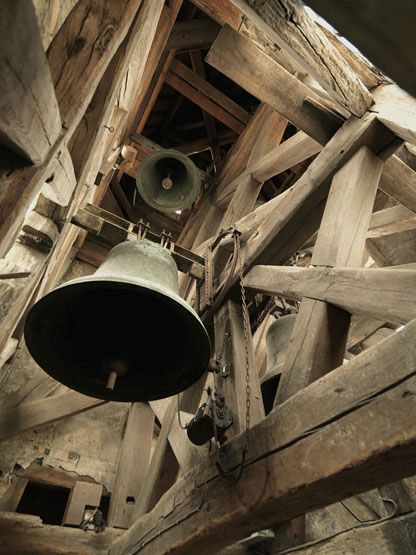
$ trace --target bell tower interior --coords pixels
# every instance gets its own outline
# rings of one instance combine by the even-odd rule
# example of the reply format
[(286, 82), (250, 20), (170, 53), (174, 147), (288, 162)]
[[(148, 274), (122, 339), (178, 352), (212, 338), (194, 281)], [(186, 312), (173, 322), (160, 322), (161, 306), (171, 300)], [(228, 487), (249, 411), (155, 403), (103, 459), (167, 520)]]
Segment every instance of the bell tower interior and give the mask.
[(0, 5), (0, 442), (0, 554), (217, 555), (415, 555), (416, 545), (416, 4), (411, 0), (390, 1), (265, 0), (1, 0)]

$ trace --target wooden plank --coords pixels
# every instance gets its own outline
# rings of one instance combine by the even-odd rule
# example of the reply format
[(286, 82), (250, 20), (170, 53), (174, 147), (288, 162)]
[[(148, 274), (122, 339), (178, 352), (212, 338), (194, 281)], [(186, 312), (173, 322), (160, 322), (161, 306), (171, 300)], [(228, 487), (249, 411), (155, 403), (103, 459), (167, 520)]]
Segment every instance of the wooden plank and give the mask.
[(43, 47), (37, 23), (36, 15), (32, 2), (28, 0), (6, 0), (1, 3), (0, 24), (0, 50), (2, 54), (0, 81), (0, 143), (35, 164), (42, 163), (60, 134), (61, 128), (61, 120), (58, 105), (53, 86), (50, 70)]
[(199, 75), (194, 71), (190, 70), (187, 66), (178, 60), (174, 60), (171, 66), (171, 71), (180, 77), (195, 88), (236, 118), (243, 123), (247, 122), (250, 116), (248, 112), (241, 107), (234, 101), (228, 97), (212, 85), (205, 79)]
[(416, 317), (416, 270), (373, 269), (337, 268), (313, 267), (309, 268), (266, 266), (255, 266), (247, 275), (245, 279), (245, 285), (265, 294), (281, 296), (296, 300), (307, 298), (328, 302), (348, 312), (370, 318), (401, 324), (407, 322)]
[[(318, 234), (312, 260), (313, 266), (361, 266), (365, 245), (365, 240), (380, 176), (384, 163), (364, 145), (354, 155), (337, 173), (333, 178), (322, 221)], [(349, 314), (320, 301), (305, 299), (301, 304), (287, 352), (284, 366), (275, 402), (282, 402), (303, 387), (342, 364), (350, 321)]]
[(403, 140), (415, 145), (416, 143), (416, 102), (414, 98), (395, 84), (391, 84), (378, 87), (374, 94), (375, 105), (370, 109), (378, 115), (379, 120)]
[(29, 480), (23, 477), (13, 476), (12, 479), (2, 497), (0, 501), (0, 512), (15, 512), (17, 509), (21, 499)]
[(72, 134), (81, 120), (105, 71), (117, 49), (126, 35), (141, 0), (127, 0), (115, 3), (108, 0), (80, 0), (71, 12), (52, 42), (48, 51), (48, 58), (57, 99), (65, 132), (61, 136), (61, 140), (57, 141), (43, 164), (36, 167), (21, 167), (21, 163), (14, 158), (3, 153), (3, 169), (0, 173), (0, 187), (3, 192), (2, 200), (0, 204), (0, 256), (5, 254), (23, 220), (27, 207), (39, 191), (48, 175), (48, 164), (50, 160), (60, 156), (60, 148)]
[(109, 526), (128, 529), (134, 521), (133, 517), (135, 506), (145, 485), (149, 469), (150, 449), (153, 435), (154, 419), (154, 413), (148, 405), (143, 403), (133, 403), (130, 408), (120, 453), (120, 457), (115, 481), (111, 497), (108, 518)]
[(161, 430), (151, 458), (147, 479), (141, 492), (140, 498), (134, 510), (134, 521), (152, 508), (152, 500), (157, 490), (166, 451), (168, 444), (168, 438), (172, 423), (176, 415), (177, 400), (175, 395), (170, 401), (161, 424)]
[(192, 19), (194, 20), (181, 21), (177, 21), (174, 26), (167, 42), (166, 47), (167, 50), (174, 49), (181, 51), (188, 51), (197, 50), (210, 47), (217, 35), (220, 29), (219, 25), (210, 19)]
[(414, 545), (416, 545), (416, 513), (413, 511), (408, 514), (404, 515), (382, 522), (369, 523), (365, 526), (358, 525), (353, 529), (340, 532), (327, 539), (323, 538), (317, 541), (308, 542), (304, 547), (300, 546), (291, 552), (302, 555), (332, 555), (335, 553), (376, 553), (384, 555), (394, 555), (399, 553), (411, 555)]
[[(264, 418), (264, 410), (257, 370), (255, 366), (251, 333), (248, 329), (247, 346), (244, 331), (244, 317), (241, 306), (233, 301), (229, 300), (217, 312), (214, 317), (215, 345), (216, 355), (222, 368), (227, 368), (227, 375), (217, 374), (214, 377), (217, 393), (224, 396), (227, 408), (231, 411), (233, 421), (232, 426), (226, 433), (227, 440), (246, 430), (247, 396), (246, 388), (247, 384), (246, 375), (248, 371), (250, 391), (249, 397), (250, 405), (250, 420), (251, 426)], [(248, 369), (246, 359), (248, 353)]]
[(243, 172), (232, 180), (226, 183), (215, 195), (215, 200), (218, 205), (224, 208), (227, 206), (240, 181), (250, 174), (257, 182), (263, 182), (286, 170), (318, 153), (322, 149), (321, 145), (301, 131), (300, 131), (258, 159), (254, 160)]
[(296, 126), (321, 144), (325, 144), (334, 133), (339, 126), (339, 121), (330, 117), (326, 111), (313, 108), (305, 101), (309, 98), (315, 99), (319, 106), (319, 97), (315, 95), (302, 83), (265, 54), (252, 42), (229, 27), (223, 27), (208, 53), (206, 61), (261, 101), (270, 106)]
[(94, 507), (100, 506), (103, 489), (103, 485), (86, 482), (78, 481), (77, 480), (70, 493), (65, 510), (62, 522), (62, 525), (76, 526), (80, 526), (83, 520), (86, 505)]
[(3, 512), (0, 516), (0, 534), (2, 538), (0, 545), (0, 553), (4, 555), (14, 553), (21, 555), (30, 555), (34, 553), (41, 555), (49, 555), (53, 553), (57, 555), (70, 555), (75, 553), (79, 555), (106, 554), (111, 543), (120, 535), (120, 531), (109, 528), (98, 534), (91, 531), (87, 532), (77, 529), (42, 524), (40, 517), (20, 514)]
[(413, 44), (415, 39), (413, 22), (416, 16), (416, 8), (413, 0), (401, 0), (399, 12), (388, 0), (382, 0), (376, 4), (366, 3), (358, 14), (353, 5), (347, 0), (341, 0), (337, 5), (337, 10), (333, 10), (332, 3), (325, 0), (308, 0), (307, 3), (329, 22), (344, 36), (360, 49), (367, 58), (401, 86), (412, 94), (416, 96), (416, 79), (415, 62), (408, 44)]
[(361, 117), (371, 105), (373, 101), (369, 92), (328, 40), (325, 35), (305, 10), (302, 2), (295, 0), (271, 1), (266, 3), (260, 0), (232, 0), (234, 4), (286, 53), (291, 58), (315, 78), (328, 94), (357, 117)]
[(416, 172), (412, 170), (412, 169), (396, 156), (392, 156), (386, 160), (385, 166), (380, 183), (380, 188), (390, 196), (392, 197), (414, 213), (416, 213)]
[(77, 414), (106, 403), (106, 401), (89, 397), (73, 391), (69, 391), (49, 398), (32, 401), (21, 405), (15, 408), (11, 408), (0, 412), (0, 441), (28, 431), (52, 424), (65, 418)]
[[(255, 531), (362, 491), (414, 473), (416, 466), (416, 430), (413, 415), (416, 403), (415, 363), (416, 359), (416, 322), (413, 321), (374, 348), (368, 350), (293, 396), (250, 430), (251, 445), (247, 465), (239, 482), (231, 486), (221, 478), (215, 465), (215, 453), (197, 471), (186, 476), (171, 489), (151, 512), (143, 517), (121, 538), (112, 545), (109, 554), (134, 553), (140, 548), (141, 555), (168, 552), (174, 555), (187, 555), (200, 552), (209, 555)], [(244, 433), (227, 443), (228, 468), (237, 468), (244, 439)], [(215, 518), (207, 519), (207, 507)], [(282, 468), (290, 468), (292, 472), (282, 472)]]
[[(375, 238), (411, 229), (415, 229), (416, 223), (416, 214), (412, 212), (403, 206), (399, 205), (381, 210), (373, 213), (370, 222), (369, 230), (367, 233), (367, 238)], [(382, 174), (381, 181), (383, 180), (384, 171)]]
[(203, 93), (199, 91), (179, 76), (171, 71), (169, 71), (166, 76), (166, 82), (173, 88), (207, 112), (237, 133), (241, 133), (245, 125), (241, 121), (214, 102), (207, 96)]

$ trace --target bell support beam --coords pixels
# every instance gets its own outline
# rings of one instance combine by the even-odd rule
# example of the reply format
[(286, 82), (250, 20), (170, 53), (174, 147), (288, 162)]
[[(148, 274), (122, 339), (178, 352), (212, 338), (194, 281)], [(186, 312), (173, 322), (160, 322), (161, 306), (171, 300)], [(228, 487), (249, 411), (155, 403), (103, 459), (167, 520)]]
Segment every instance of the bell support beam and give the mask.
[(33, 4), (28, 0), (5, 0), (0, 7), (0, 50), (2, 54), (0, 81), (0, 144), (12, 150), (35, 164), (43, 163), (61, 131), (61, 121), (58, 104), (54, 90), (49, 65), (44, 51)]
[(120, 452), (119, 462), (114, 485), (111, 496), (108, 517), (108, 525), (112, 527), (128, 529), (134, 522), (133, 518), (135, 507), (145, 486), (149, 469), (151, 443), (153, 435), (154, 415), (148, 404), (142, 403), (132, 403), (128, 415), (126, 427)]
[[(416, 467), (416, 431), (413, 415), (415, 408), (416, 321), (413, 321), (374, 348), (367, 351), (300, 391), (274, 410), (249, 431), (249, 451), (246, 467), (239, 482), (231, 486), (218, 475), (215, 453), (195, 472), (189, 473), (169, 491), (150, 513), (144, 516), (110, 548), (111, 555), (140, 553), (144, 555), (168, 551), (174, 555), (186, 555), (203, 550), (207, 555), (248, 535), (252, 532), (326, 505), (372, 487), (414, 474)], [(226, 444), (226, 453), (229, 469), (238, 468), (245, 436), (241, 434)]]
[(245, 279), (245, 286), (266, 294), (281, 296), (295, 300), (305, 298), (323, 301), (334, 305), (348, 312), (370, 318), (401, 324), (405, 323), (416, 317), (416, 270), (375, 269), (335, 268), (316, 267), (304, 268), (281, 266), (255, 266), (247, 275)]
[(265, 3), (260, 0), (231, 0), (267, 37), (273, 41), (296, 63), (303, 67), (305, 71), (315, 78), (322, 87), (330, 96), (357, 117), (361, 117), (373, 103), (372, 96), (360, 80), (326, 37), (319, 27), (306, 11), (303, 4), (298, 0), (275, 0)]
[[(254, 361), (254, 357), (251, 333), (248, 322), (247, 337), (245, 337), (244, 326), (244, 318), (248, 316), (243, 314), (243, 307), (230, 299), (218, 310), (214, 317), (215, 342), (216, 354), (220, 369), (214, 376), (216, 392), (224, 396), (226, 407), (230, 410), (233, 420), (232, 427), (226, 431), (226, 438), (231, 438), (246, 430), (247, 398), (250, 403), (250, 424), (253, 425), (263, 419), (264, 412), (258, 376)], [(246, 390), (248, 384), (250, 391), (248, 397)]]
[[(125, 37), (140, 4), (140, 0), (126, 0), (121, 3), (114, 3), (101, 0), (80, 0), (71, 12), (53, 40), (48, 50), (48, 59), (64, 130), (49, 152), (47, 157), (41, 165), (21, 167), (21, 163), (11, 156), (3, 161), (3, 170), (0, 175), (0, 185), (3, 192), (3, 199), (0, 205), (0, 255), (4, 255), (14, 238), (22, 222), (28, 205), (40, 190), (45, 180), (49, 177), (50, 163), (60, 156), (60, 149), (70, 138), (83, 116), (104, 73), (117, 49)], [(75, 30), (82, 28), (82, 37), (78, 37)], [(109, 25), (113, 32), (108, 33)], [(72, 51), (74, 44), (79, 45)], [(71, 50), (73, 55), (68, 57)]]

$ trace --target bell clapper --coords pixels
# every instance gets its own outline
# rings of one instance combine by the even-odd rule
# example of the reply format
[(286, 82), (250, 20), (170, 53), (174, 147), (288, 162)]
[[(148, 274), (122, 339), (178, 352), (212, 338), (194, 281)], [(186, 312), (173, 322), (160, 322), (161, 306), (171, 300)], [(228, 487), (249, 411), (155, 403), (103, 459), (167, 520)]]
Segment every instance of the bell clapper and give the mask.
[(106, 389), (113, 390), (115, 386), (117, 378), (126, 374), (127, 372), (127, 366), (124, 361), (116, 360), (110, 363), (110, 372), (107, 381), (106, 385)]
[(172, 188), (173, 184), (173, 182), (170, 176), (171, 175), (169, 171), (167, 177), (163, 178), (162, 181), (162, 187), (167, 190), (169, 190)]

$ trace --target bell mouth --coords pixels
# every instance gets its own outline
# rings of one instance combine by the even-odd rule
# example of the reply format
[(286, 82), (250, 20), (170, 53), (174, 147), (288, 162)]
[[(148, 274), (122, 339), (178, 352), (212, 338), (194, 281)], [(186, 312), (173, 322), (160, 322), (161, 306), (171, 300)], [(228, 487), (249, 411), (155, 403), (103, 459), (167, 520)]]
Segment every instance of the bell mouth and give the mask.
[[(153, 400), (168, 397), (186, 389), (198, 380), (206, 370), (210, 356), (210, 344), (207, 332), (195, 312), (175, 293), (142, 279), (113, 279), (102, 276), (90, 276), (62, 285), (43, 298), (30, 310), (25, 323), (25, 337), (28, 348), (36, 362), (49, 374), (58, 381), (83, 394), (101, 399), (125, 402)], [(110, 372), (115, 368), (124, 368), (118, 376), (113, 390), (106, 388)]]

